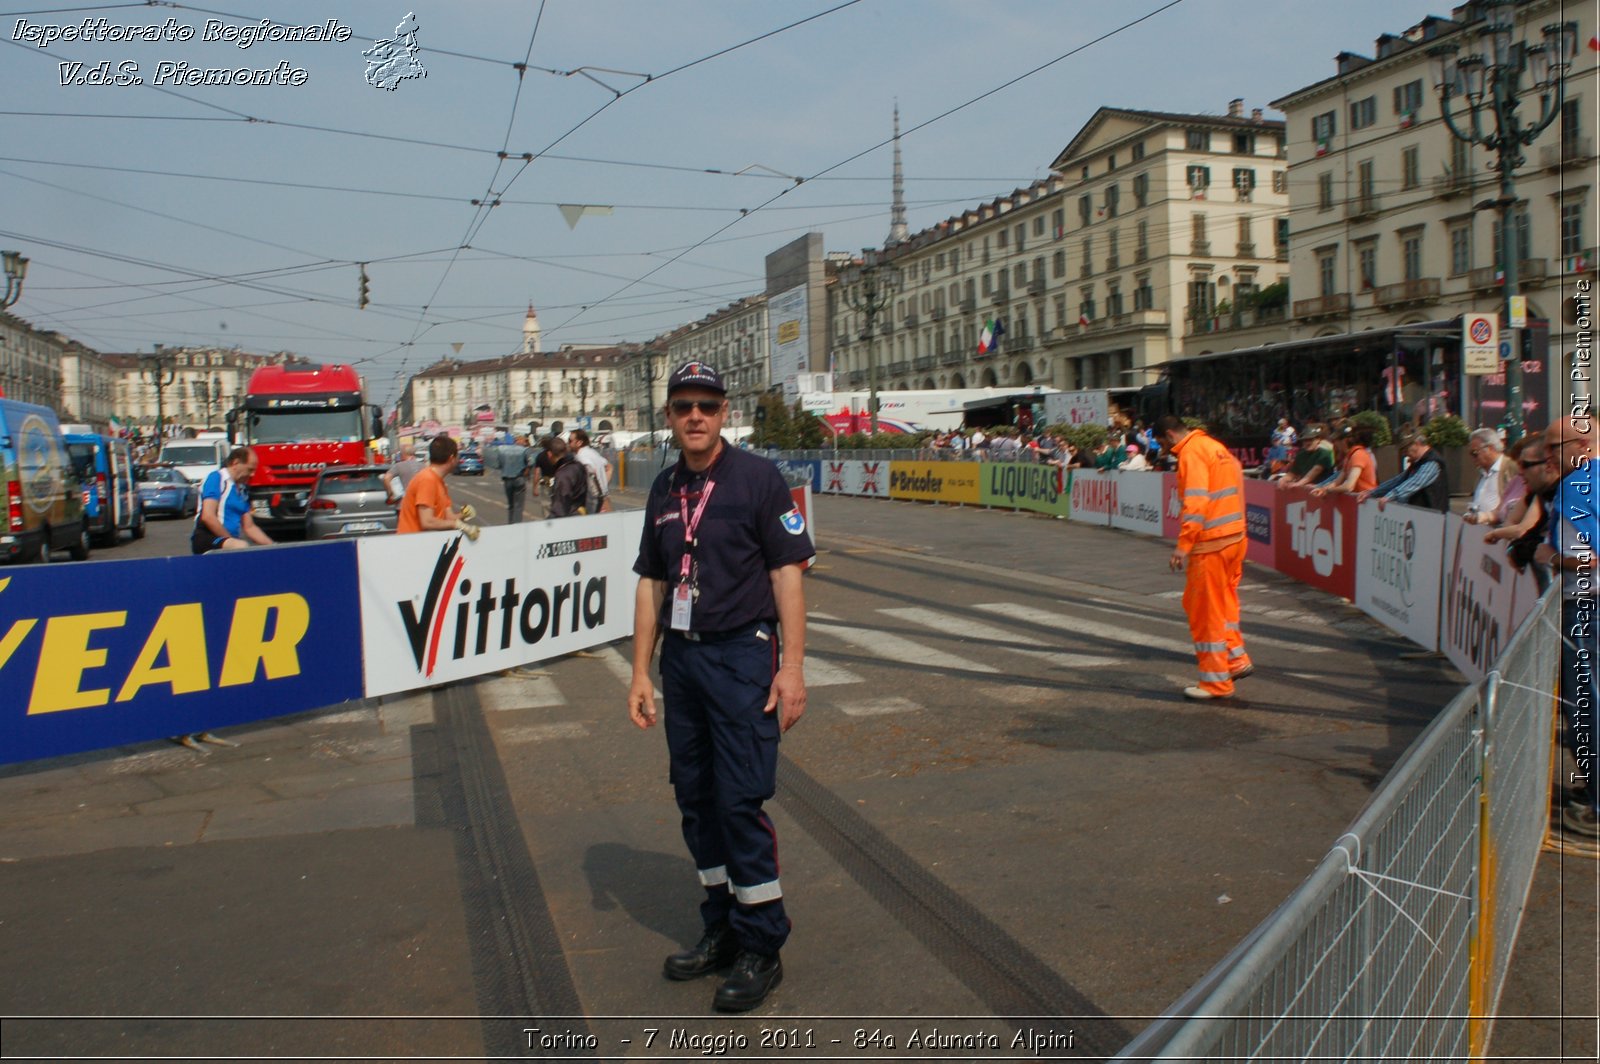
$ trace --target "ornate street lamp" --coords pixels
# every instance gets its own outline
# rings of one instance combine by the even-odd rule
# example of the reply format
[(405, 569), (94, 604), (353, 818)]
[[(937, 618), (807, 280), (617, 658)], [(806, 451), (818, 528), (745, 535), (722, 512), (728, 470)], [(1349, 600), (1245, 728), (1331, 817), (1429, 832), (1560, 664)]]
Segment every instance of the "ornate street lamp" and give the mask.
[(861, 338), (867, 345), (869, 388), (870, 433), (875, 436), (878, 431), (878, 391), (877, 360), (875, 355), (873, 325), (876, 316), (887, 307), (902, 282), (901, 270), (892, 264), (880, 261), (880, 251), (868, 248), (863, 250), (861, 263), (845, 267), (839, 275), (843, 297), (851, 308), (865, 315), (866, 321)]
[[(1459, 47), (1451, 42), (1430, 49), (1444, 123), (1455, 138), (1470, 144), (1480, 144), (1498, 156), (1489, 166), (1499, 171), (1500, 197), (1480, 204), (1478, 208), (1499, 207), (1500, 223), (1500, 265), (1505, 293), (1504, 316), (1509, 330), (1512, 300), (1518, 293), (1518, 243), (1514, 236), (1515, 170), (1526, 162), (1523, 152), (1559, 115), (1562, 108), (1565, 76), (1577, 51), (1577, 22), (1554, 23), (1543, 27), (1543, 43), (1532, 44), (1514, 39), (1516, 4), (1510, 0), (1492, 0), (1482, 5), (1484, 23), (1478, 34), (1481, 51), (1458, 57)], [(1502, 423), (1510, 442), (1522, 436), (1524, 421), (1520, 338), (1514, 330), (1509, 333), (1511, 357), (1505, 363), (1506, 412)], [(1534, 123), (1525, 126), (1517, 113), (1522, 76), (1526, 72), (1539, 95), (1540, 115)], [(1464, 131), (1450, 111), (1455, 96), (1465, 96), (1470, 127)], [(1493, 119), (1493, 128), (1486, 128), (1485, 118)]]
[(0, 310), (8, 308), (16, 303), (20, 298), (27, 269), (30, 260), (17, 252), (8, 250), (0, 253), (3, 258), (3, 265), (6, 282), (4, 297), (0, 299)]

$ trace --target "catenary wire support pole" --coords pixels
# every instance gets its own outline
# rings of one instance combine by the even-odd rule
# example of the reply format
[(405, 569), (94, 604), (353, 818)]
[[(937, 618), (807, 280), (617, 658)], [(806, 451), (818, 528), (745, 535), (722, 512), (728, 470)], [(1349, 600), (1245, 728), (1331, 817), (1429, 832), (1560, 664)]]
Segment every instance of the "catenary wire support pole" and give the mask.
[[(1542, 27), (1543, 43), (1530, 43), (1515, 39), (1516, 4), (1507, 0), (1493, 0), (1476, 5), (1484, 20), (1477, 34), (1485, 50), (1462, 56), (1456, 43), (1438, 45), (1430, 50), (1444, 123), (1456, 139), (1485, 147), (1497, 156), (1489, 165), (1499, 172), (1500, 197), (1476, 205), (1478, 209), (1499, 208), (1500, 266), (1504, 292), (1503, 315), (1509, 338), (1509, 358), (1504, 361), (1506, 408), (1502, 425), (1509, 442), (1516, 442), (1524, 431), (1523, 381), (1519, 335), (1511, 327), (1513, 299), (1519, 294), (1519, 256), (1525, 250), (1517, 236), (1515, 172), (1526, 161), (1523, 151), (1562, 113), (1565, 76), (1577, 54), (1577, 22), (1555, 23)], [(1517, 113), (1522, 76), (1526, 72), (1539, 96), (1540, 115), (1535, 122), (1525, 126)], [(1465, 96), (1470, 126), (1464, 130), (1450, 110), (1454, 97)]]
[(841, 271), (840, 277), (845, 299), (852, 309), (866, 315), (862, 339), (866, 343), (869, 377), (870, 434), (876, 436), (878, 430), (878, 378), (873, 325), (877, 315), (887, 307), (901, 284), (901, 272), (897, 266), (881, 260), (881, 253), (876, 249), (863, 249), (861, 262), (852, 264)]

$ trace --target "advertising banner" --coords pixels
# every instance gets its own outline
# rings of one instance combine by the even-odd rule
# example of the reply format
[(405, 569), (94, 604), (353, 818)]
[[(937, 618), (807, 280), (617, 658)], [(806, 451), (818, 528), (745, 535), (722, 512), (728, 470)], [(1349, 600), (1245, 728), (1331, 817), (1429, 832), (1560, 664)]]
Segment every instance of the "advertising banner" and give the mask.
[(897, 499), (950, 503), (978, 504), (981, 498), (979, 464), (971, 462), (932, 462), (890, 461), (888, 496)]
[(1016, 462), (981, 463), (981, 501), (983, 505), (1038, 512), (1063, 517), (1067, 516), (1070, 498), (1062, 481), (1071, 479), (1060, 466)]
[(850, 460), (823, 460), (822, 465), (822, 493), (882, 497), (888, 497), (888, 462), (883, 460), (870, 461)]
[(806, 484), (810, 485), (813, 491), (821, 492), (823, 487), (821, 478), (822, 462), (814, 460), (800, 460), (780, 459), (774, 463), (791, 487)]
[(1358, 507), (1357, 560), (1355, 604), (1377, 621), (1428, 650), (1438, 650), (1440, 587), (1446, 515), (1396, 503), (1381, 508), (1376, 500), (1369, 500)]
[(782, 385), (785, 402), (793, 403), (799, 395), (797, 375), (810, 370), (807, 287), (803, 284), (770, 297), (768, 301), (770, 367), (771, 380)]
[(1119, 471), (1112, 474), (1115, 485), (1115, 507), (1110, 516), (1111, 527), (1160, 537), (1163, 531), (1162, 496), (1162, 474), (1152, 471)]
[[(1273, 568), (1276, 562), (1273, 534), (1275, 508), (1278, 504), (1278, 491), (1273, 483), (1254, 478), (1245, 478), (1244, 483), (1246, 528), (1247, 538), (1247, 561)], [(1174, 475), (1174, 490), (1177, 482)], [(1172, 534), (1176, 538), (1176, 528)]]
[(1161, 472), (1163, 505), (1162, 522), (1162, 538), (1176, 542), (1180, 530), (1182, 510), (1182, 501), (1177, 492), (1177, 478), (1175, 472)]
[(1483, 526), (1469, 525), (1453, 513), (1445, 519), (1439, 648), (1471, 683), (1483, 679), (1517, 627), (1539, 599), (1536, 581), (1530, 572), (1519, 572), (1511, 563), (1503, 543), (1485, 545)]
[(1357, 505), (1348, 493), (1314, 498), (1307, 489), (1293, 488), (1282, 490), (1273, 514), (1272, 537), (1275, 541), (1275, 569), (1302, 582), (1347, 599), (1355, 599)]
[(0, 577), (0, 762), (19, 761), (203, 731), (311, 709), (361, 697), (361, 630), (356, 604), (355, 549), (351, 543), (325, 543), (275, 549), (217, 552), (206, 556), (25, 567)]
[(530, 663), (613, 641), (633, 631), (634, 572), (644, 512), (628, 511), (486, 528), (476, 543), (457, 533), (427, 533), (366, 539), (357, 543), (361, 608), (360, 629), (364, 638), (366, 689), (368, 697), (419, 688)]
[(1110, 420), (1108, 392), (1103, 389), (1048, 393), (1044, 396), (1045, 424), (1089, 424), (1108, 425)]
[(1069, 518), (1074, 521), (1109, 527), (1112, 513), (1117, 509), (1117, 481), (1114, 474), (1101, 471), (1081, 469), (1072, 470)]

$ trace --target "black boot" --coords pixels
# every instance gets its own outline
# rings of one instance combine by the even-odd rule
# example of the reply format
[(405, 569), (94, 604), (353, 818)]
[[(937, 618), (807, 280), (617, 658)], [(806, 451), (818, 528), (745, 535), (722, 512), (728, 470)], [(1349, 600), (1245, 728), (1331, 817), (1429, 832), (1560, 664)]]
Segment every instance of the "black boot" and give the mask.
[(738, 952), (738, 945), (726, 921), (720, 921), (707, 929), (701, 939), (693, 948), (668, 955), (663, 966), (663, 975), (672, 980), (689, 980), (711, 973), (733, 961)]
[(713, 1004), (715, 1009), (726, 1012), (742, 1012), (757, 1008), (782, 981), (783, 971), (778, 954), (766, 955), (741, 950), (728, 977), (716, 993)]

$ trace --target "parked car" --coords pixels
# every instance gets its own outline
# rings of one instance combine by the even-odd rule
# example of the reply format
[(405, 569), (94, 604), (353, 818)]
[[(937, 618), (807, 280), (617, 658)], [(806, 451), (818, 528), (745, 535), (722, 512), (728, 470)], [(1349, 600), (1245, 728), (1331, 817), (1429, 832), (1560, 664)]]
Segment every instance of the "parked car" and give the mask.
[(0, 526), (0, 560), (45, 563), (51, 560), (51, 551), (67, 549), (74, 560), (85, 560), (90, 554), (89, 530), (84, 517), (83, 487), (69, 458), (56, 413), (48, 408), (0, 397), (0, 488), (5, 494), (6, 514)]
[(456, 471), (457, 475), (483, 476), (484, 472), (484, 463), (481, 453), (476, 449), (469, 449), (460, 451), (458, 465)]
[(191, 516), (198, 511), (201, 486), (185, 477), (176, 467), (162, 466), (142, 467), (138, 482), (138, 490), (146, 515), (165, 514), (181, 518)]
[(325, 468), (318, 476), (307, 502), (306, 535), (307, 540), (345, 538), (396, 532), (399, 499), (391, 499), (382, 479), (387, 467), (372, 465)]
[(101, 547), (116, 546), (122, 530), (129, 531), (132, 539), (142, 539), (145, 533), (145, 512), (135, 482), (132, 458), (127, 441), (94, 433), (69, 432), (64, 435), (66, 447), (81, 485), (85, 519), (94, 542)]

